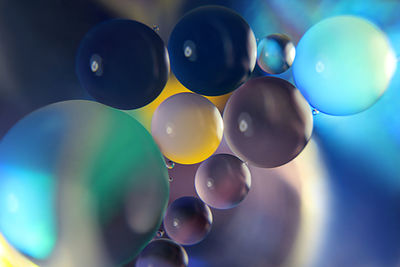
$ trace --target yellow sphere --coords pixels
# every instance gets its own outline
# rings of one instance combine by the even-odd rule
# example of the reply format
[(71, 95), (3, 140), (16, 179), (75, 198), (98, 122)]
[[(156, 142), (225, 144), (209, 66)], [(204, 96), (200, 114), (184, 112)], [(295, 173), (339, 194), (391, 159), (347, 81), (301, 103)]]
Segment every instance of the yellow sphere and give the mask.
[(151, 132), (155, 140), (158, 144), (164, 156), (175, 162), (182, 164), (193, 164), (201, 162), (213, 154), (218, 147), (221, 141), (223, 133), (223, 122), (219, 111), (209, 100), (202, 96), (191, 93), (179, 93), (168, 98), (160, 104), (154, 113), (152, 120)]

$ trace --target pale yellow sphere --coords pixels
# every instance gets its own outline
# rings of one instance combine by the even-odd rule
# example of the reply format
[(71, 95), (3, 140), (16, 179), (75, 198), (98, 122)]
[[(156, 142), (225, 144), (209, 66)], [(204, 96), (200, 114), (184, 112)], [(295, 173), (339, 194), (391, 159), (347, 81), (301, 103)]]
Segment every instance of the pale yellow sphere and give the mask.
[(159, 146), (164, 156), (177, 163), (184, 164), (195, 164), (203, 161), (213, 154), (220, 144), (223, 134), (223, 123), (221, 115), (217, 108), (209, 100), (202, 96), (191, 93), (179, 93), (168, 98), (160, 104), (154, 113), (152, 120), (152, 125), (151, 130), (153, 137)]

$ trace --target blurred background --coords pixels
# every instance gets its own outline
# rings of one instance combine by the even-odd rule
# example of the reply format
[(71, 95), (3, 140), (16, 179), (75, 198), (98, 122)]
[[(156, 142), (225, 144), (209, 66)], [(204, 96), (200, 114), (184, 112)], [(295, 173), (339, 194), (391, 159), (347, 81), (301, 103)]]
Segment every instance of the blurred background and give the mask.
[[(210, 266), (253, 267), (270, 266), (304, 266), (333, 267), (339, 266), (384, 267), (400, 267), (400, 67), (396, 73), (389, 88), (381, 99), (368, 110), (353, 116), (335, 117), (320, 113), (314, 116), (314, 132), (312, 140), (300, 156), (285, 166), (267, 170), (252, 167), (252, 187), (248, 196), (238, 207), (230, 210), (213, 210), (214, 222), (210, 235), (198, 245), (186, 247), (189, 257), (189, 267)], [(59, 101), (74, 99), (91, 99), (80, 85), (75, 74), (75, 55), (81, 39), (90, 28), (102, 21), (116, 17), (133, 19), (144, 23), (151, 27), (158, 26), (160, 35), (167, 44), (170, 32), (183, 14), (196, 7), (209, 4), (222, 5), (231, 8), (243, 16), (249, 23), (258, 39), (273, 33), (284, 33), (291, 37), (295, 45), (307, 29), (320, 20), (334, 15), (349, 14), (361, 16), (375, 23), (388, 35), (398, 56), (400, 56), (400, 0), (231, 0), (224, 1), (172, 0), (0, 0), (0, 136), (4, 135), (10, 127), (25, 115), (40, 107)], [(196, 195), (194, 188), (194, 175), (198, 165), (177, 165), (170, 172), (172, 179), (170, 201), (182, 196)], [(130, 113), (148, 128), (152, 110), (157, 104)], [(164, 94), (172, 94), (186, 90), (172, 76)], [(0, 257), (8, 258), (16, 253), (0, 238)], [(227, 96), (215, 100), (219, 109), (223, 110)], [(223, 142), (217, 152), (230, 152)], [(290, 69), (280, 76), (292, 80)], [(254, 75), (267, 75), (257, 68)]]

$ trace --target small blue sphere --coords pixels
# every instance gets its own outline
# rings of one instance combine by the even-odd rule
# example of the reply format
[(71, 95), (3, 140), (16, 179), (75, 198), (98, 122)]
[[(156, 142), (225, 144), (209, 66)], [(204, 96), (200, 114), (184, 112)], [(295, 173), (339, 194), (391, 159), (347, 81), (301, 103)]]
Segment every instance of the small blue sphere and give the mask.
[(208, 6), (198, 8), (190, 12), (181, 19), (175, 27), (170, 37), (168, 46), (171, 62), (171, 67), (178, 80), (186, 87), (190, 90), (199, 94), (210, 96), (216, 96), (225, 94), (234, 90), (247, 80), (254, 68), (256, 60), (256, 43), (254, 35), (251, 29), (247, 23), (241, 16), (227, 8), (216, 6)]
[(116, 19), (101, 23), (86, 34), (81, 43), (77, 56), (76, 68), (78, 77), (82, 86), (88, 91), (90, 95), (100, 102), (115, 108), (127, 110), (143, 107), (153, 101), (161, 92), (167, 81), (169, 73), (169, 60), (167, 50), (161, 38), (157, 35), (155, 31), (143, 24), (136, 21), (120, 19)]
[(284, 72), (290, 68), (294, 60), (295, 56), (295, 47), (288, 36), (281, 34), (273, 34), (263, 38), (259, 43), (257, 49), (258, 56), (257, 58), (257, 62), (260, 68), (266, 72), (270, 74), (279, 74)]

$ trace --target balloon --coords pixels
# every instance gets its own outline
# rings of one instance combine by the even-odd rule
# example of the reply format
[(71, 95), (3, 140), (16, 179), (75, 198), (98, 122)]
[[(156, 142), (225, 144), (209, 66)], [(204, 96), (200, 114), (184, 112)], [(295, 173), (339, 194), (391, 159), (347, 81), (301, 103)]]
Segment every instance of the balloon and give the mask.
[(289, 69), (292, 64), (295, 57), (296, 50), (293, 44), (288, 36), (281, 34), (272, 34), (263, 38), (259, 43), (257, 49), (257, 62), (260, 68), (266, 72), (272, 74), (279, 74), (284, 72)]
[(211, 229), (212, 219), (212, 214), (209, 207), (199, 199), (194, 197), (181, 197), (170, 204), (165, 215), (163, 225), (169, 237), (178, 243), (185, 245), (192, 245), (198, 243), (204, 239)]
[(232, 151), (244, 161), (250, 164), (258, 167), (269, 168), (276, 167), (287, 163), (296, 157), (302, 150), (310, 139), (313, 126), (313, 120), (310, 107), (297, 89), (290, 83), (283, 79), (272, 77), (262, 77), (250, 80), (240, 87), (229, 99), (224, 112), (225, 137), (228, 144)]
[(178, 80), (188, 89), (199, 94), (210, 96), (214, 96), (226, 94), (234, 90), (248, 78), (254, 68), (256, 60), (256, 43), (254, 35), (251, 29), (247, 23), (241, 16), (229, 9), (217, 6), (206, 6), (195, 9), (184, 16), (175, 27), (170, 36), (168, 46), (171, 62), (171, 67)]
[(336, 16), (317, 23), (304, 34), (297, 47), (297, 54), (293, 66), (293, 73), (296, 85), (310, 104), (319, 111), (333, 115), (350, 115), (363, 111), (375, 103), (386, 90), (395, 70), (397, 62), (395, 54), (385, 34), (370, 22), (361, 18), (352, 16)]
[(138, 258), (136, 262), (136, 267), (148, 267), (152, 266), (156, 267), (184, 267), (188, 266), (188, 256), (184, 248), (178, 244), (171, 240), (165, 238), (161, 238), (153, 241), (142, 251)]
[(136, 256), (151, 239), (159, 228), (169, 197), (169, 188), (168, 175), (164, 160), (157, 146), (149, 133), (135, 120), (125, 113), (91, 101), (76, 100), (57, 103), (42, 108), (30, 114), (17, 123), (6, 135), (0, 144), (0, 230), (11, 245), (32, 259), (41, 266), (108, 266), (123, 263)]
[(77, 74), (82, 86), (97, 100), (102, 103), (120, 109), (134, 109), (142, 107), (153, 101), (161, 92), (167, 81), (169, 73), (169, 61), (167, 51), (161, 38), (150, 28), (143, 24), (136, 21), (119, 19), (115, 19), (100, 24), (87, 33), (81, 42), (77, 57)]
[(160, 147), (163, 154), (169, 159), (177, 163), (186, 164), (194, 164), (203, 161), (214, 153), (221, 141), (223, 133), (223, 122), (220, 114), (217, 108), (207, 99), (199, 95), (191, 93), (179, 93), (168, 98), (163, 102), (159, 106), (153, 114), (151, 132), (154, 138)]
[(246, 196), (250, 188), (251, 182), (251, 174), (246, 164), (236, 157), (229, 154), (217, 154), (212, 156), (202, 163), (197, 170), (195, 177), (195, 187), (198, 195), (207, 205), (219, 209), (229, 209), (239, 204)]

